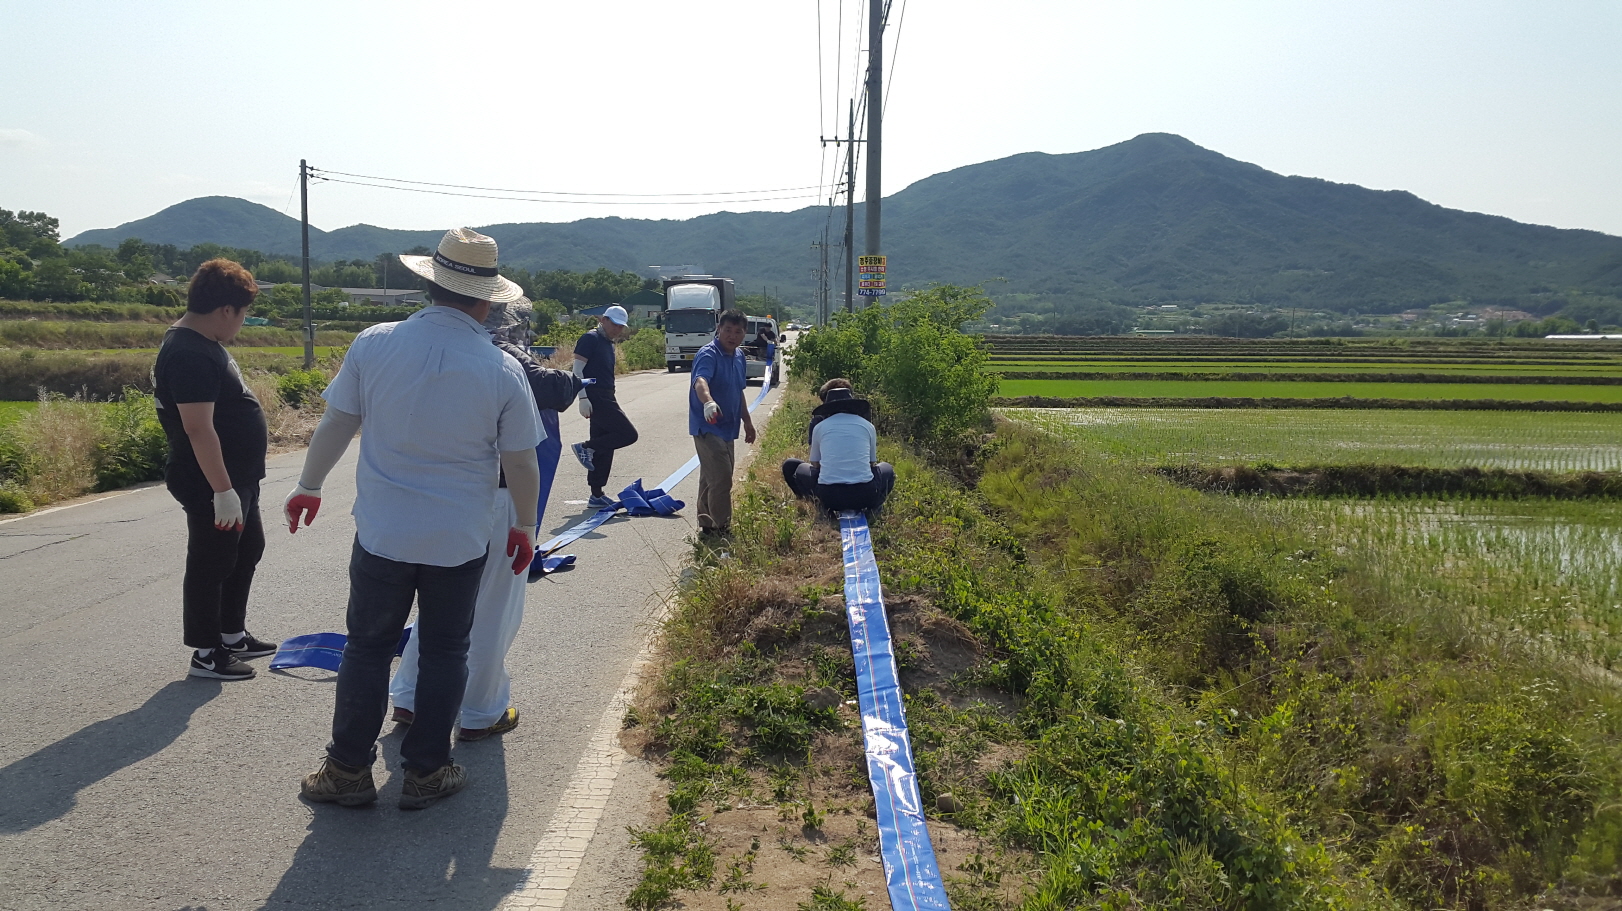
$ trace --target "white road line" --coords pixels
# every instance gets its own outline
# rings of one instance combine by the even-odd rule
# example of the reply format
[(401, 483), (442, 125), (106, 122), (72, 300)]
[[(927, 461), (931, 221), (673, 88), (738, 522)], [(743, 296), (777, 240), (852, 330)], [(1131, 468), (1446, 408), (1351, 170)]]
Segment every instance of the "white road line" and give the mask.
[(95, 503), (151, 489), (158, 489), (157, 485), (124, 490), (99, 497), (61, 506), (51, 507), (11, 518), (0, 520), (0, 525), (35, 518), (52, 513)]
[(502, 901), (501, 911), (528, 911), (532, 909), (561, 909), (595, 834), (599, 822), (608, 803), (618, 772), (628, 758), (618, 741), (626, 711), (645, 667), (649, 664), (654, 637), (650, 636), (619, 688), (607, 706), (548, 827), (531, 856), (525, 886)]

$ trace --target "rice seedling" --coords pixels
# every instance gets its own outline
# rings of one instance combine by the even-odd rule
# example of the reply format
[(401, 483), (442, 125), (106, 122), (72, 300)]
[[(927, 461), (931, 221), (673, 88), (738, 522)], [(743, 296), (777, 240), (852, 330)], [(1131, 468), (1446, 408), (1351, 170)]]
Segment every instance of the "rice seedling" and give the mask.
[(1568, 472), (1622, 470), (1622, 413), (1458, 412), (1427, 411), (1128, 409), (1008, 409), (1009, 417), (1081, 443), (1104, 458), (1140, 465), (1269, 465), (1289, 467), (1364, 464), (1380, 464), (1442, 468), (1475, 467)]

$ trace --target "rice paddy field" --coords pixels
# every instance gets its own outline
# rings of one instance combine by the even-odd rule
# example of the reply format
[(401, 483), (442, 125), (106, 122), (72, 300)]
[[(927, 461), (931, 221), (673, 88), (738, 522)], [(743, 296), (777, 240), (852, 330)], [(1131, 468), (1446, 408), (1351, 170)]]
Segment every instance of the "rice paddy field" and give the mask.
[(1527, 339), (1335, 339), (1255, 340), (1199, 338), (988, 337), (989, 368), (1002, 375), (998, 393), (1004, 397), (1169, 399), (1188, 398), (1310, 399), (1321, 398), (1391, 399), (1411, 402), (1473, 400), (1516, 402), (1551, 401), (1612, 406), (1622, 401), (1622, 342)]
[(0, 426), (4, 426), (18, 420), (26, 414), (34, 410), (38, 405), (34, 402), (0, 401)]
[[(1446, 410), (1446, 399), (1609, 404), (1622, 402), (1622, 344), (1525, 340), (1290, 341), (1202, 339), (991, 339), (992, 369), (1002, 373), (1044, 373), (1045, 378), (1003, 378), (1001, 395), (1137, 400), (1217, 397), (1259, 399), (1394, 399), (1439, 403), (1435, 410), (1163, 407), (1007, 408), (1002, 414), (1071, 441), (1096, 457), (1150, 470), (1169, 467), (1293, 469), (1363, 466), (1452, 470), (1483, 469), (1556, 474), (1622, 472), (1622, 412)], [(1553, 660), (1575, 660), (1613, 670), (1622, 657), (1622, 500), (1600, 496), (1589, 499), (1479, 499), (1387, 496), (1245, 496), (1243, 502), (1259, 522), (1277, 521), (1305, 531), (1322, 549), (1358, 563), (1399, 609), (1432, 616), (1439, 610), (1506, 644), (1539, 648)]]
[(1376, 464), (1445, 468), (1473, 467), (1549, 471), (1622, 471), (1622, 413), (1459, 411), (1087, 408), (1083, 409), (1007, 409), (1004, 414), (1075, 441), (1106, 458), (1145, 466), (1178, 465), (1314, 466)]
[(1255, 500), (1254, 509), (1311, 530), (1325, 549), (1357, 558), (1393, 596), (1392, 601), (1414, 611), (1436, 608), (1462, 610), (1476, 627), (1513, 644), (1542, 644), (1551, 657), (1573, 657), (1613, 670), (1622, 659), (1622, 533), (1622, 503), (1531, 500), (1331, 500), (1302, 498)]
[(1622, 403), (1622, 385), (1571, 385), (1539, 384), (1355, 382), (1191, 380), (1114, 380), (1010, 379), (999, 383), (999, 394), (1004, 397), (1041, 396), (1060, 398), (1104, 397), (1169, 398), (1226, 397), (1237, 398), (1332, 398), (1347, 397), (1371, 399), (1446, 400), (1489, 399), (1504, 401), (1554, 401), (1610, 404)]

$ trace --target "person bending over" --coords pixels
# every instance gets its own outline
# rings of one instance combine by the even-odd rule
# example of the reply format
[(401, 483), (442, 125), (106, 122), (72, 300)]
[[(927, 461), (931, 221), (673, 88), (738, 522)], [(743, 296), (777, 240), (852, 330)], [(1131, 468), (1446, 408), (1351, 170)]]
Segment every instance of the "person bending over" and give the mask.
[(785, 481), (798, 498), (819, 500), (821, 510), (831, 512), (854, 510), (875, 514), (883, 505), (895, 483), (893, 466), (877, 460), (877, 433), (871, 421), (871, 408), (868, 401), (854, 396), (848, 379), (839, 378), (829, 381), (818, 391), (823, 403), (813, 410), (809, 460), (788, 459), (781, 465)]
[(266, 544), (259, 509), (260, 482), (266, 474), (267, 424), (259, 401), (245, 385), (238, 366), (223, 345), (237, 336), (259, 288), (250, 273), (237, 262), (217, 258), (201, 265), (189, 283), (187, 312), (166, 332), (153, 369), (157, 415), (170, 444), (165, 473), (167, 487), (186, 513), (188, 540), (182, 599), (184, 644), (193, 648), (188, 675), (219, 680), (250, 679), (256, 671), (240, 659), (273, 654), (278, 644), (256, 639), (244, 629), (250, 588)]
[(590, 493), (589, 505), (594, 508), (610, 506), (616, 501), (604, 491), (611, 470), (615, 451), (636, 444), (638, 433), (618, 404), (615, 395), (616, 341), (623, 337), (628, 321), (627, 311), (619, 305), (609, 306), (598, 320), (598, 327), (585, 333), (575, 345), (574, 371), (577, 376), (595, 381), (579, 393), (579, 412), (589, 421), (590, 435), (585, 442), (572, 444), (572, 451), (586, 470)]

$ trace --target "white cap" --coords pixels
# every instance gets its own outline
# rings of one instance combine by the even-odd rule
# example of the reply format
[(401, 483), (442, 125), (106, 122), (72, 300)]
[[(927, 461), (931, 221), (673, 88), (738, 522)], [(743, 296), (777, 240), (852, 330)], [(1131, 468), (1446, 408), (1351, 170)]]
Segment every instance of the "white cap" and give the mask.
[(627, 312), (623, 307), (616, 304), (608, 307), (604, 312), (603, 316), (619, 326), (628, 326), (628, 317)]

